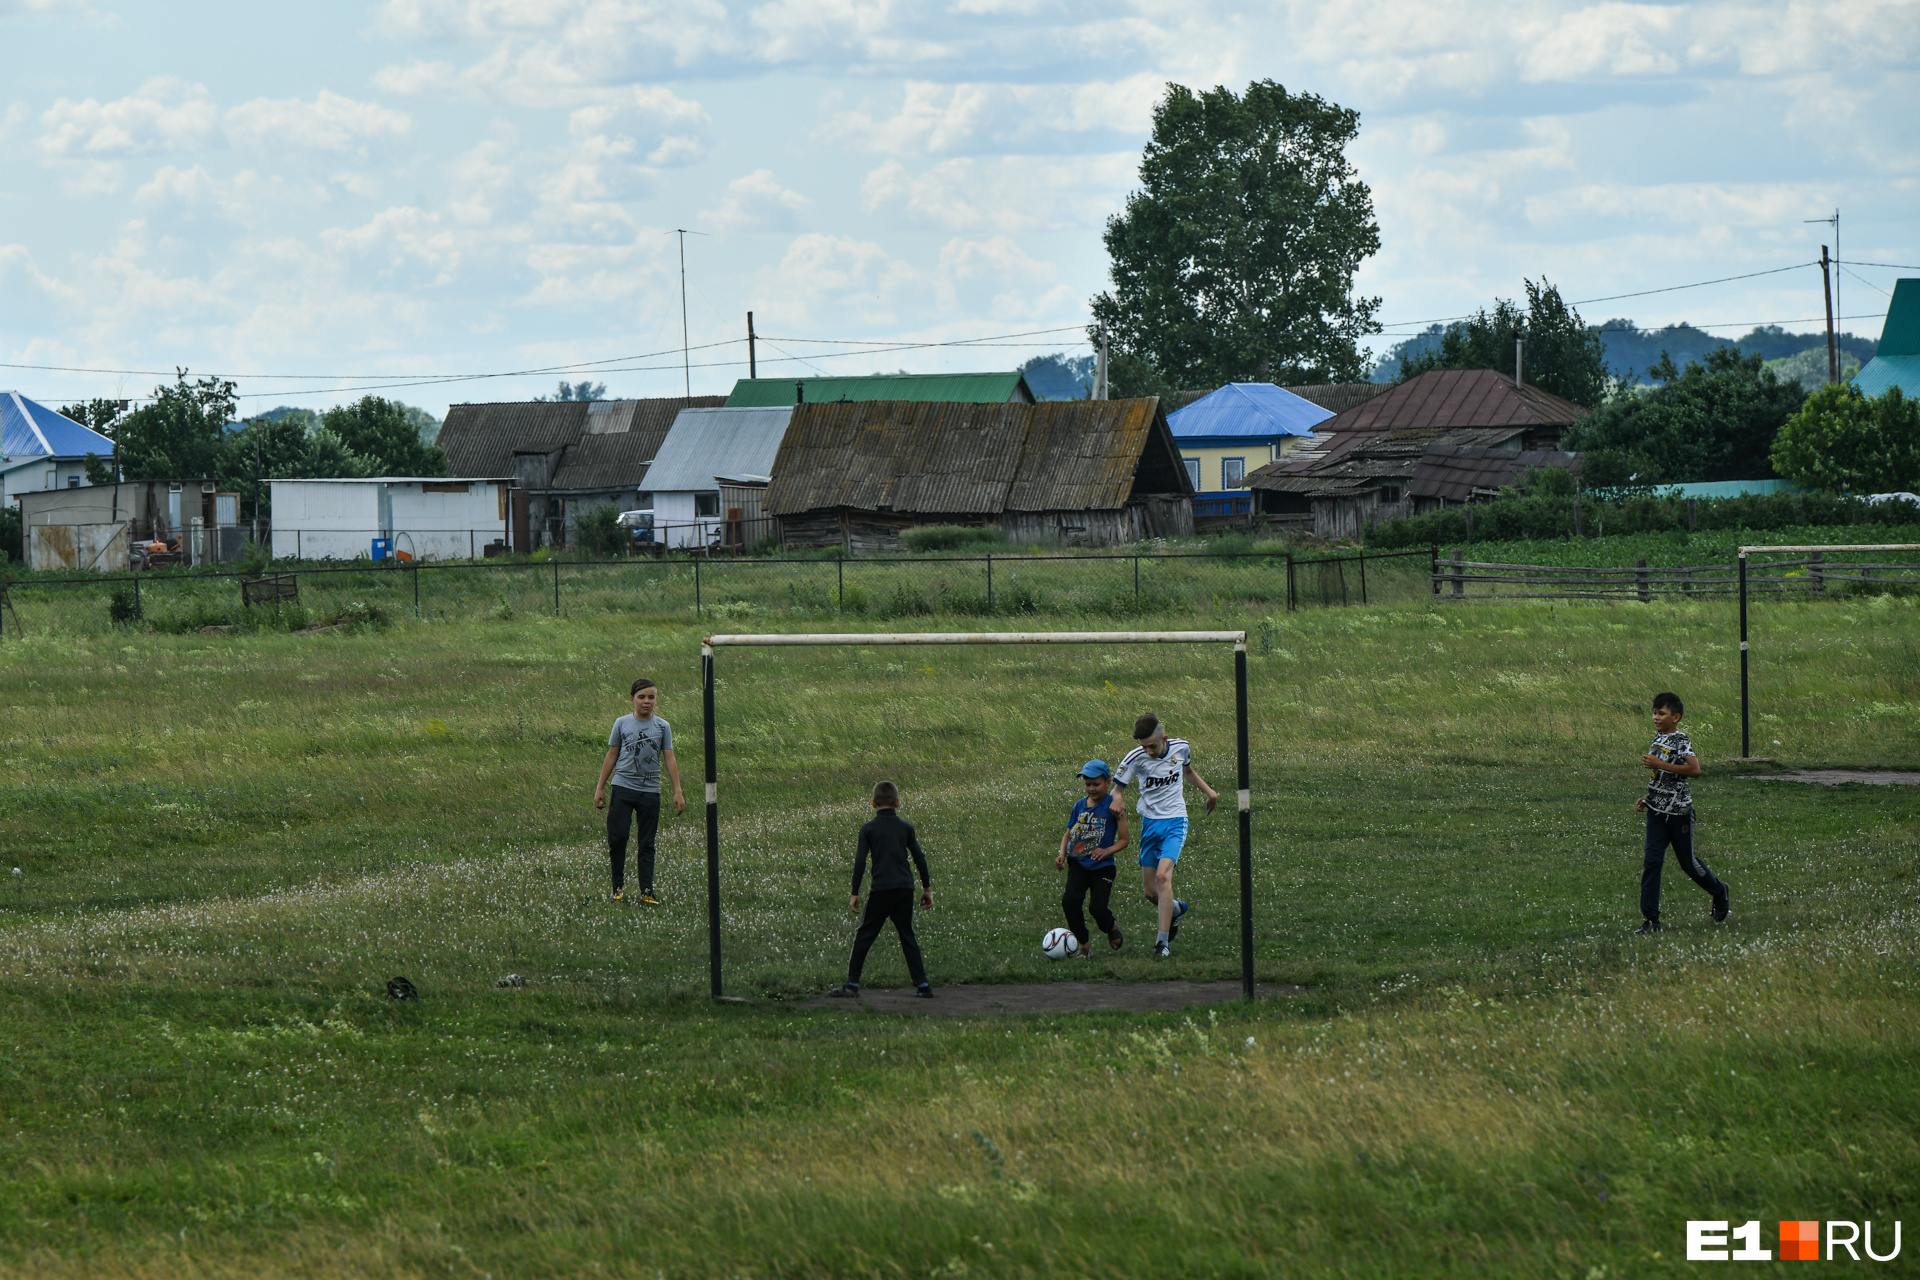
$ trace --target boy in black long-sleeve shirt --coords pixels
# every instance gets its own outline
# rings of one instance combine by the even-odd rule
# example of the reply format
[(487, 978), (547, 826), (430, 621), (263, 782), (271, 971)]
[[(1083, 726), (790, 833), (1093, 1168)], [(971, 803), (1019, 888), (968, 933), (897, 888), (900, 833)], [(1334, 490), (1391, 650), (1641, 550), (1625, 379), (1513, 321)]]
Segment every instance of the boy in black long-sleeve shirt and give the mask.
[(921, 884), (920, 905), (930, 911), (932, 898), (928, 866), (912, 826), (898, 817), (899, 793), (891, 781), (880, 781), (873, 788), (872, 805), (877, 815), (860, 829), (849, 910), (860, 911), (860, 888), (871, 855), (872, 885), (851, 953), (846, 983), (828, 993), (834, 997), (858, 997), (859, 981), (867, 954), (888, 920), (894, 922), (918, 997), (930, 997), (932, 993), (912, 922), (914, 870), (918, 871)]

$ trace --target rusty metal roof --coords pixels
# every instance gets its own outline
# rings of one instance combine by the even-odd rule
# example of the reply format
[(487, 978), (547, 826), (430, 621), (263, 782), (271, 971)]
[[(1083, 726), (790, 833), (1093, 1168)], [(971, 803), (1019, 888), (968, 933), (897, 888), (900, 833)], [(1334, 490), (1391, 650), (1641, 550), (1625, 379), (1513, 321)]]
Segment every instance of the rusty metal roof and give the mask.
[(995, 514), (1005, 511), (1120, 509), (1135, 494), (1192, 495), (1185, 470), (1156, 399), (1000, 404), (941, 402), (882, 402), (797, 405), (774, 464), (764, 510), (773, 516), (836, 508), (921, 514)]
[(514, 452), (559, 452), (560, 458), (551, 483), (555, 489), (584, 490), (640, 487), (644, 482), (647, 469), (679, 410), (689, 407), (716, 407), (724, 403), (724, 397), (709, 396), (607, 401), (543, 401), (452, 405), (437, 441), (448, 457), (451, 472), (463, 475), (514, 475)]
[(1360, 383), (1320, 384), (1288, 386), (1284, 389), (1337, 415), (1365, 403), (1374, 397), (1392, 390), (1393, 384), (1364, 382)]
[(1516, 385), (1511, 377), (1492, 370), (1436, 370), (1422, 373), (1337, 415), (1316, 430), (1335, 431), (1514, 426), (1557, 428), (1569, 426), (1587, 417), (1591, 411), (1530, 384)]
[(1461, 447), (1519, 457), (1519, 448), (1499, 448), (1504, 443), (1517, 444), (1529, 429), (1524, 426), (1458, 429), (1422, 428), (1386, 431), (1352, 431), (1333, 433), (1310, 449), (1302, 449), (1247, 474), (1246, 487), (1279, 492), (1325, 496), (1354, 492), (1383, 483), (1411, 481), (1423, 460), (1437, 450), (1450, 451)]
[(1417, 497), (1441, 498), (1449, 502), (1464, 502), (1476, 495), (1484, 496), (1505, 486), (1516, 484), (1532, 471), (1551, 468), (1578, 472), (1582, 455), (1563, 451), (1516, 451), (1507, 449), (1476, 447), (1432, 448), (1421, 459), (1408, 486), (1408, 494)]

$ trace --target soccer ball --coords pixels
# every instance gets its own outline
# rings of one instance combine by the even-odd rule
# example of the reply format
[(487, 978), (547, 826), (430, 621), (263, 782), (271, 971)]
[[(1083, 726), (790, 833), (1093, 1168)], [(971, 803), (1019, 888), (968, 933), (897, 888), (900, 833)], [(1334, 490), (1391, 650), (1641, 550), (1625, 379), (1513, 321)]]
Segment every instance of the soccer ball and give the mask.
[(1063, 928), (1055, 928), (1047, 932), (1042, 938), (1042, 950), (1047, 957), (1054, 960), (1063, 959), (1075, 953), (1078, 949), (1077, 937), (1070, 931)]

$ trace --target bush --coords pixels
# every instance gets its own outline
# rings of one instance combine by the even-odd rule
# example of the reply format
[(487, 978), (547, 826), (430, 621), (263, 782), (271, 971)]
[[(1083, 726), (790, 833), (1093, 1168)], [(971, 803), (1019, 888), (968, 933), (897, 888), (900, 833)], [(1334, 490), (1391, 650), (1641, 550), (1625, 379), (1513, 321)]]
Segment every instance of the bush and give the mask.
[(629, 532), (618, 524), (619, 508), (612, 504), (600, 504), (583, 509), (575, 516), (575, 534), (577, 542), (590, 556), (609, 557), (620, 555), (627, 550), (630, 539)]
[[(1860, 499), (1819, 493), (1776, 493), (1697, 501), (1698, 528), (1770, 530), (1815, 525), (1870, 525), (1911, 523), (1920, 509), (1904, 502), (1868, 503)], [(1573, 535), (1573, 498), (1544, 495), (1508, 498), (1473, 506), (1472, 541), (1510, 541), (1567, 538)], [(1589, 537), (1613, 534), (1683, 531), (1688, 527), (1688, 501), (1677, 497), (1628, 497), (1598, 501), (1590, 494), (1582, 497), (1582, 533)], [(1468, 542), (1467, 507), (1451, 507), (1441, 511), (1385, 521), (1366, 535), (1367, 546), (1388, 549)]]
[(864, 615), (872, 608), (872, 597), (864, 587), (858, 584), (846, 584), (842, 592), (840, 607), (843, 612)]
[(141, 617), (140, 598), (131, 586), (122, 585), (114, 588), (109, 599), (109, 620), (116, 625), (130, 624)]
[(973, 527), (950, 525), (930, 525), (906, 529), (901, 536), (911, 551), (921, 553), (940, 551), (985, 550), (1008, 545), (1003, 531), (995, 527)]
[(1909, 490), (1920, 481), (1920, 402), (1905, 398), (1899, 387), (1890, 388), (1882, 397), (1869, 398), (1852, 384), (1832, 384), (1817, 390), (1781, 429), (1774, 442), (1771, 457), (1775, 468), (1804, 486), (1861, 493)]
[(21, 562), (24, 558), (22, 518), (17, 504), (0, 507), (0, 564)]

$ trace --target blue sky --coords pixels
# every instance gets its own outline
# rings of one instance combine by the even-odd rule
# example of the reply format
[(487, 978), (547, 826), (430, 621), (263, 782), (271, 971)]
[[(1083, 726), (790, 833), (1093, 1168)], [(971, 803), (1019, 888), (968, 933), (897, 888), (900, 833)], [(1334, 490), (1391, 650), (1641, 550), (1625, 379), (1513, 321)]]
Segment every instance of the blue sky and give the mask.
[[(1842, 209), (1847, 328), (1875, 335), (1896, 272), (1867, 263), (1920, 264), (1920, 0), (1665, 4), (1378, 0), (1228, 5), (1196, 0), (768, 0), (397, 0), (371, 5), (116, 4), (111, 0), (0, 0), (9, 75), (0, 93), (0, 362), (129, 372), (0, 368), (0, 384), (53, 403), (88, 395), (141, 396), (173, 366), (237, 376), (246, 413), (284, 402), (322, 407), (372, 387), (442, 414), (450, 401), (526, 398), (588, 371), (617, 395), (675, 394), (683, 386), (677, 228), (685, 228), (694, 392), (724, 392), (745, 370), (745, 311), (755, 311), (765, 373), (1001, 368), (1079, 342), (1088, 299), (1107, 285), (1099, 229), (1128, 193), (1155, 100), (1168, 80), (1199, 87), (1270, 77), (1362, 112), (1354, 159), (1374, 191), (1384, 246), (1359, 279), (1391, 327), (1458, 314), (1544, 274), (1580, 300), (1809, 262), (1831, 230), (1802, 222)], [(1586, 318), (1818, 328), (1819, 272), (1806, 269), (1702, 289), (1586, 305)], [(994, 346), (875, 351), (858, 342), (946, 343), (1004, 335)], [(589, 363), (601, 367), (444, 383), (443, 378)]]

